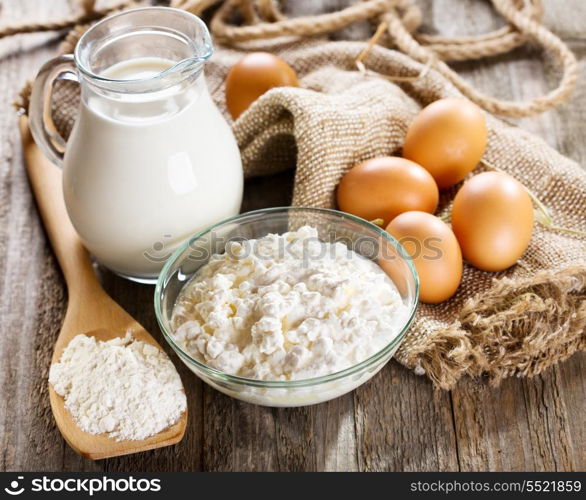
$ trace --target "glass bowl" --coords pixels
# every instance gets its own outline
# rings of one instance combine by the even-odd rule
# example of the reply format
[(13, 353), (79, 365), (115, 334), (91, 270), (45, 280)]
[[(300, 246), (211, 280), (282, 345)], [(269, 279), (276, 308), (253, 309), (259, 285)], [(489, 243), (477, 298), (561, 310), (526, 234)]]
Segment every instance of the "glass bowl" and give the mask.
[[(418, 302), (419, 283), (415, 267), (401, 245), (387, 233), (372, 223), (345, 213), (324, 209), (297, 207), (285, 207), (260, 210), (243, 214), (223, 221), (195, 235), (178, 249), (168, 260), (159, 277), (155, 293), (155, 306), (156, 316), (165, 338), (184, 363), (201, 379), (216, 389), (235, 398), (259, 405), (279, 407), (305, 406), (330, 400), (351, 391), (374, 376), (391, 358), (404, 338), (415, 314)], [(200, 268), (207, 263), (211, 255), (224, 253), (228, 242), (262, 238), (270, 233), (280, 234), (297, 229), (304, 225), (310, 225), (316, 228), (320, 239), (327, 242), (341, 242), (359, 254), (377, 263), (395, 284), (408, 311), (398, 332), (384, 348), (362, 362), (338, 372), (314, 378), (288, 381), (271, 381), (252, 379), (231, 375), (208, 366), (188, 353), (172, 336), (171, 319), (174, 305), (182, 289)]]

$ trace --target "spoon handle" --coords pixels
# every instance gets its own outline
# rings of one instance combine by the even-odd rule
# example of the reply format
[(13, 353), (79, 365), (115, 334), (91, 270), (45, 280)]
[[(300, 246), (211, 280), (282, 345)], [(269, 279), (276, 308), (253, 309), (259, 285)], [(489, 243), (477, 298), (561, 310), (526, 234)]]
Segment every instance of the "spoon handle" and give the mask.
[(26, 169), (47, 234), (64, 276), (71, 296), (73, 289), (80, 290), (85, 288), (99, 286), (88, 252), (83, 245), (70, 220), (65, 207), (62, 190), (62, 174), (59, 168), (47, 160), (33, 141), (28, 125), (28, 120), (23, 115), (20, 119), (20, 125)]

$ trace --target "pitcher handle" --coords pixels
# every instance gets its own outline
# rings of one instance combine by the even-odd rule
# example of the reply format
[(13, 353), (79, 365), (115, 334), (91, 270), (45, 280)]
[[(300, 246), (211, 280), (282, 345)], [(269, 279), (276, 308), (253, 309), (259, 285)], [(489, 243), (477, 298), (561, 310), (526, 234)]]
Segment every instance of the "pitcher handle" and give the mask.
[(31, 133), (36, 143), (44, 154), (54, 163), (61, 168), (63, 167), (63, 159), (66, 145), (66, 141), (59, 135), (52, 119), (51, 108), (51, 102), (54, 82), (58, 79), (66, 79), (79, 82), (75, 67), (73, 55), (69, 54), (60, 56), (49, 61), (42, 66), (37, 75), (32, 88), (29, 111), (29, 120)]

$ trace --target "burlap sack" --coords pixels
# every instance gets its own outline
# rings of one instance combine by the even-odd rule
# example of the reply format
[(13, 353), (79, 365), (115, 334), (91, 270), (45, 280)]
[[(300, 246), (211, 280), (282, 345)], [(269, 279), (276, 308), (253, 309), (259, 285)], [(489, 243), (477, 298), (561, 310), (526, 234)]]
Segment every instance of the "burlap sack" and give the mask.
[[(460, 95), (458, 90), (443, 76), (433, 69), (414, 82), (396, 84), (381, 76), (366, 76), (356, 71), (355, 58), (366, 45), (362, 42), (328, 41), (324, 39), (296, 40), (278, 42), (258, 41), (246, 48), (278, 53), (294, 67), (300, 77), (301, 88), (279, 88), (271, 90), (251, 106), (233, 125), (242, 154), (246, 177), (258, 176), (296, 168), (292, 205), (335, 208), (335, 189), (342, 175), (355, 164), (378, 155), (400, 154), (407, 127), (421, 107), (439, 98)], [(402, 363), (420, 374), (425, 373), (439, 388), (452, 388), (462, 375), (488, 375), (494, 383), (511, 375), (529, 376), (537, 374), (553, 364), (586, 347), (586, 238), (545, 228), (536, 224), (529, 249), (516, 265), (502, 273), (487, 273), (465, 264), (462, 284), (453, 299), (439, 305), (420, 305), (416, 320), (395, 357)], [(584, 232), (586, 219), (586, 173), (577, 165), (547, 146), (542, 140), (488, 115), (489, 143), (484, 158), (492, 165), (509, 173), (533, 191), (551, 210), (559, 226)], [(228, 70), (243, 54), (245, 50), (218, 46), (214, 56), (206, 68), (208, 83), (214, 99), (227, 116), (224, 99), (224, 80)], [(368, 66), (385, 75), (419, 75), (423, 65), (399, 52), (378, 46), (369, 55)], [(76, 102), (70, 87), (61, 87), (56, 94), (55, 121), (66, 135), (75, 117)], [(457, 186), (442, 193), (439, 212), (448, 211)]]

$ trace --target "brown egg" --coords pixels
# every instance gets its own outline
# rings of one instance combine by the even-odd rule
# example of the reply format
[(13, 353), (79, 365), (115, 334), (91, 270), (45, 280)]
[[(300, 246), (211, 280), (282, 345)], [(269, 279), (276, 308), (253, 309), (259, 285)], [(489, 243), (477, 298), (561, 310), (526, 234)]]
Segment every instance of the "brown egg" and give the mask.
[(455, 197), (452, 212), (452, 227), (460, 244), (464, 258), (475, 267), (488, 271), (501, 271), (513, 265), (522, 255), (528, 247), (532, 232), (534, 219), (532, 200), (523, 185), (509, 175), (499, 172), (485, 172), (473, 177), (463, 185)]
[(253, 102), (266, 92), (274, 87), (289, 86), (299, 87), (299, 83), (295, 72), (284, 60), (272, 54), (264, 52), (254, 52), (246, 55), (229, 70), (226, 80), (226, 102), (228, 110), (234, 119), (238, 118)]
[(368, 220), (383, 219), (386, 225), (395, 217), (403, 212), (416, 210), (433, 213), (437, 207), (439, 195), (437, 186), (433, 178), (425, 169), (413, 162), (399, 157), (379, 157), (364, 162), (354, 167), (342, 178), (337, 191), (337, 200), (339, 208), (344, 211)]
[(436, 101), (424, 108), (409, 126), (403, 149), (403, 156), (419, 164), (429, 171), (436, 181), (440, 189), (451, 186), (464, 179), (468, 173), (474, 169), (480, 160), (485, 150), (487, 139), (487, 131), (484, 116), (476, 105), (464, 99), (449, 98)]
[(448, 225), (438, 218), (425, 212), (412, 211), (404, 213), (393, 219), (386, 229), (391, 235), (400, 242), (413, 260), (419, 276), (420, 286), (420, 301), (428, 303), (438, 303), (448, 300), (456, 291), (461, 281), (463, 268), (461, 250), (454, 234)]

